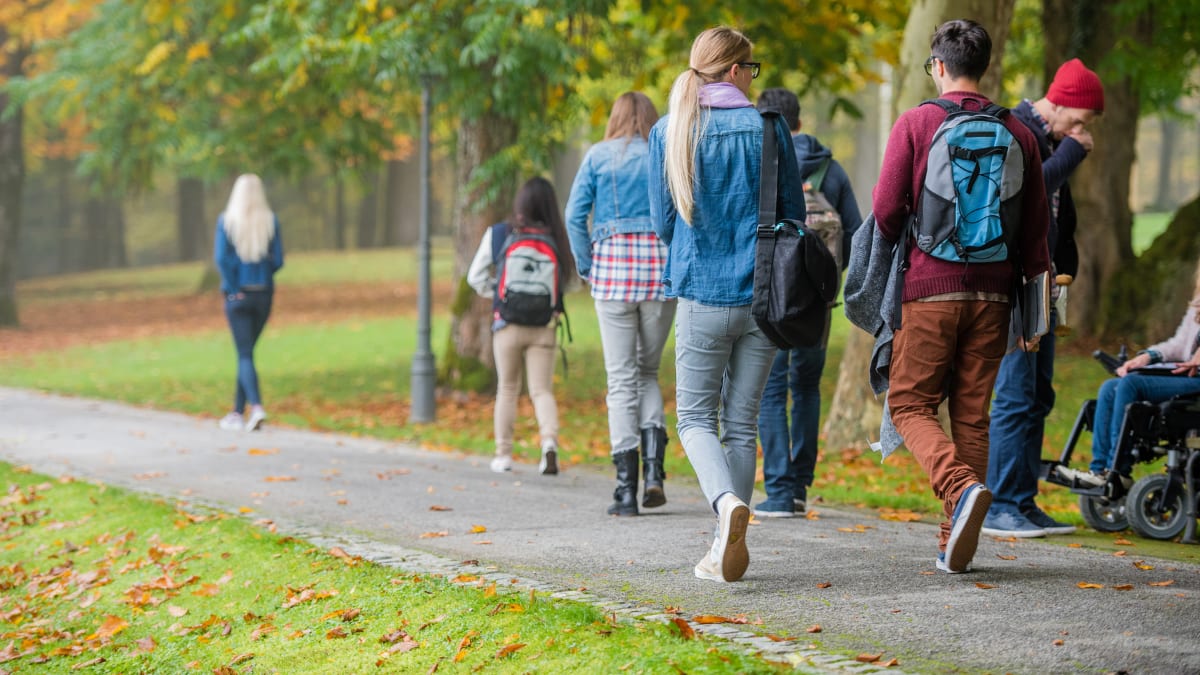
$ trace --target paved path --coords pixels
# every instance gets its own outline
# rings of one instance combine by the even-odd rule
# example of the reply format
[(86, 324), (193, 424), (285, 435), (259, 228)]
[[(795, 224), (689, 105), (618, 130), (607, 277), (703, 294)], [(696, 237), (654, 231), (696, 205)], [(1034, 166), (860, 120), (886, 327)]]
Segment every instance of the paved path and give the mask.
[[(603, 514), (613, 487), (608, 473), (572, 467), (557, 477), (539, 477), (531, 465), (519, 464), (511, 475), (493, 475), (483, 457), (423, 451), (408, 445), (361, 438), (272, 428), (256, 433), (222, 432), (214, 421), (90, 400), (65, 398), (0, 388), (0, 458), (44, 472), (96, 478), (106, 483), (254, 511), (254, 515), (332, 537), (345, 536), (437, 554), (451, 560), (475, 559), (511, 574), (658, 610), (671, 605), (693, 614), (744, 615), (762, 620), (761, 630), (807, 642), (806, 628), (819, 623), (822, 650), (878, 653), (897, 658), (906, 672), (1069, 672), (1200, 673), (1200, 566), (1131, 556), (1124, 557), (1032, 541), (1004, 542), (984, 537), (971, 575), (934, 574), (935, 532), (932, 524), (887, 522), (857, 511), (819, 507), (819, 519), (776, 519), (752, 526), (748, 536), (752, 562), (743, 582), (722, 585), (694, 579), (691, 569), (710, 543), (713, 521), (694, 481), (674, 476), (667, 481), (668, 505), (633, 519), (614, 519)], [(1100, 590), (1080, 590), (1081, 580), (1105, 586)], [(268, 482), (279, 475), (295, 477), (292, 482)], [(1138, 558), (1154, 569), (1134, 568)]]

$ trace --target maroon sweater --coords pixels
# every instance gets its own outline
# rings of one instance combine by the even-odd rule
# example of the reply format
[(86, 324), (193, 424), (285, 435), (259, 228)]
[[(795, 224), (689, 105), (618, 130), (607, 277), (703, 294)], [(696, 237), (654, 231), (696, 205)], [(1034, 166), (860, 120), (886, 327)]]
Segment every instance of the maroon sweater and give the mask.
[[(947, 115), (939, 106), (923, 105), (909, 110), (901, 115), (891, 131), (884, 156), (879, 180), (873, 192), (873, 211), (878, 229), (886, 240), (895, 242), (904, 234), (910, 212), (914, 211), (925, 178), (930, 144), (937, 128)], [(1014, 261), (969, 264), (939, 260), (910, 245), (910, 267), (905, 276), (904, 302), (949, 292), (974, 291), (1008, 294), (1012, 289)], [(1025, 275), (1031, 277), (1050, 269), (1047, 237), (1049, 209), (1036, 139), (1023, 123), (1010, 114), (1004, 122), (1023, 150), (1025, 165), (1020, 227), (1015, 242)], [(947, 92), (941, 96), (967, 109), (979, 109), (989, 102), (981, 93)]]

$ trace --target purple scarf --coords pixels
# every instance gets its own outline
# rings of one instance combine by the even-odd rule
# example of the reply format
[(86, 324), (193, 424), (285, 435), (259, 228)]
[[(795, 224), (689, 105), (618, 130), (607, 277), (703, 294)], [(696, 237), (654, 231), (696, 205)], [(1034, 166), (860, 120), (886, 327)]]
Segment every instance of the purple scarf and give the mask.
[(724, 109), (753, 107), (753, 105), (742, 91), (735, 85), (729, 82), (716, 82), (701, 86), (699, 94), (700, 105), (704, 107)]

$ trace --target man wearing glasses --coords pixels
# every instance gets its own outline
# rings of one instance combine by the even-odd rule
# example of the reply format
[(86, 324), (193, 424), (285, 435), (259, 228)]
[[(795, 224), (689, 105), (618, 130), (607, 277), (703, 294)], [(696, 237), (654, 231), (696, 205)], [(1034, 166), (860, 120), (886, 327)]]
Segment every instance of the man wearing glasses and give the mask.
[[(988, 466), (988, 406), (993, 384), (1008, 343), (1009, 299), (1019, 268), (1029, 278), (1050, 269), (1046, 239), (1049, 212), (1037, 143), (1029, 129), (1011, 115), (1003, 115), (1004, 125), (1020, 145), (1024, 177), (1016, 231), (1008, 260), (967, 263), (940, 259), (910, 245), (902, 291), (901, 324), (893, 340), (887, 403), (892, 421), (926, 474), (948, 520), (941, 524), (936, 569), (950, 573), (968, 572), (992, 496), (984, 484)], [(933, 136), (948, 114), (940, 105), (921, 105), (902, 114), (891, 131), (873, 198), (873, 209), (879, 234), (890, 243), (910, 236), (910, 216), (919, 212)], [(941, 97), (967, 110), (981, 110), (991, 102), (979, 92), (979, 83), (989, 64), (992, 41), (982, 26), (970, 20), (952, 20), (939, 26), (931, 40), (931, 56), (924, 64)], [(951, 432), (948, 436), (938, 420), (938, 404), (948, 396)]]

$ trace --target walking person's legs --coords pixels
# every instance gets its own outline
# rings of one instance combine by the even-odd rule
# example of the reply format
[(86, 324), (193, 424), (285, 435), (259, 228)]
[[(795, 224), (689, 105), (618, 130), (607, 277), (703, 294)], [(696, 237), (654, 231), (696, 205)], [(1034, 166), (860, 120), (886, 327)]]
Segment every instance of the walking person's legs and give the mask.
[(516, 415), (517, 401), (520, 390), (522, 366), (524, 358), (519, 326), (508, 325), (493, 334), (493, 352), (497, 376), (497, 389), (493, 419), (495, 446), (495, 456), (490, 465), (493, 471), (500, 472), (511, 470), (513, 447), (513, 427)]
[(758, 418), (758, 432), (762, 447), (764, 487), (767, 499), (754, 507), (754, 514), (761, 517), (790, 517), (794, 515), (793, 497), (795, 489), (790, 452), (792, 446), (787, 413), (790, 350), (778, 349), (775, 355), (763, 390)]
[(637, 363), (638, 367), (638, 423), (641, 439), (644, 484), (642, 505), (649, 508), (660, 506), (667, 503), (663, 484), (666, 478), (664, 461), (667, 439), (662, 391), (659, 382), (659, 371), (664, 347), (674, 321), (677, 304), (675, 300), (660, 301), (645, 301), (638, 303)]
[(254, 430), (258, 429), (267, 416), (262, 403), (262, 399), (256, 367), (253, 362), (253, 351), (264, 329), (270, 314), (272, 302), (272, 293), (268, 291), (253, 291), (246, 293), (247, 306), (251, 313), (251, 349), (250, 368), (253, 373), (254, 389), (246, 388), (246, 394), (247, 402), (250, 406), (250, 412), (245, 425), (246, 430)]
[(544, 327), (520, 327), (528, 336), (525, 349), (526, 379), (538, 424), (541, 444), (541, 456), (539, 464), (539, 472), (544, 475), (553, 475), (559, 473), (557, 464), (559, 420), (553, 385), (556, 350), (556, 325), (552, 323)]
[(1035, 421), (1033, 411), (1036, 404), (1036, 386), (1035, 375), (1037, 354), (1016, 350), (1003, 357), (995, 383), (989, 431), (990, 444), (986, 484), (993, 493), (993, 500), (984, 524), (983, 532), (992, 536), (1039, 537), (1046, 535), (1045, 530), (1029, 521), (1021, 512), (1021, 498), (1026, 491), (1026, 484), (1032, 481), (1036, 490), (1037, 474), (1028, 475), (1028, 444), (1032, 438)]
[(617, 485), (613, 495), (614, 502), (608, 509), (609, 515), (627, 516), (637, 515), (638, 445), (640, 441), (639, 420), (639, 379), (637, 369), (639, 333), (637, 304), (617, 301), (595, 300), (595, 306), (599, 325), (607, 378), (607, 405), (611, 453), (617, 477)]
[(792, 349), (788, 379), (792, 395), (790, 469), (793, 485), (793, 505), (796, 511), (805, 511), (808, 487), (813, 483), (818, 455), (821, 399), (820, 382), (825, 362), (826, 350), (822, 347)]

